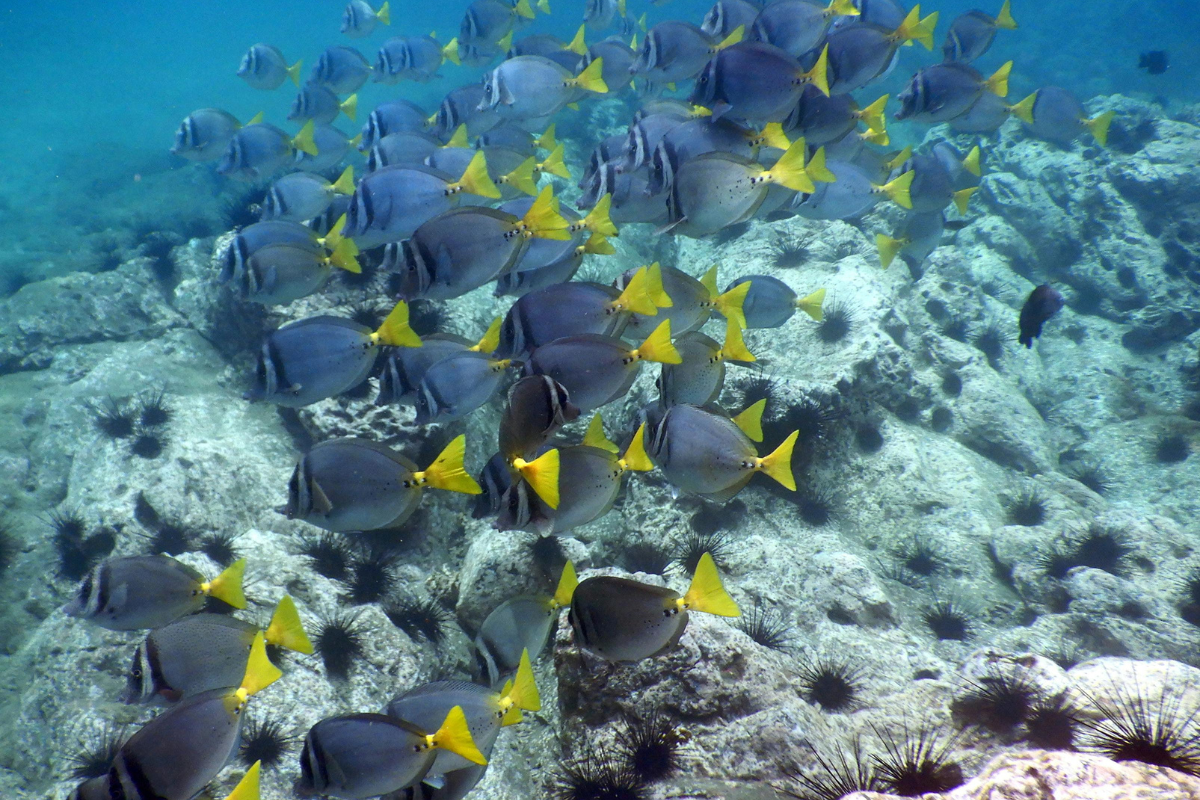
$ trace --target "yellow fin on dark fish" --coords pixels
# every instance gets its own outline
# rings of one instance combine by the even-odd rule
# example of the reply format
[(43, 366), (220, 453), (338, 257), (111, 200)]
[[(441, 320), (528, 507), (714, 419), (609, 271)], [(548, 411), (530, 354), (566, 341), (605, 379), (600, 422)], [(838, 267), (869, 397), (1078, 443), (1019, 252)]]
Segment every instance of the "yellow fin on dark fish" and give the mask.
[(793, 431), (776, 450), (764, 457), (755, 459), (755, 468), (762, 471), (782, 485), (792, 491), (796, 490), (795, 480), (791, 468), (793, 450), (800, 431)]
[(572, 562), (568, 560), (564, 566), (552, 600), (553, 606), (557, 608), (568, 607), (571, 603), (574, 592), (579, 583), (576, 571)]
[(285, 595), (278, 603), (264, 635), (267, 643), (305, 654), (313, 654), (313, 646), (306, 633), (291, 595)]
[(557, 449), (551, 449), (531, 462), (519, 457), (513, 460), (512, 465), (522, 476), (541, 500), (553, 509), (557, 509), (559, 502), (559, 479), (560, 457)]
[(460, 434), (449, 443), (425, 471), (412, 474), (417, 482), (423, 479), (432, 488), (472, 495), (480, 494), (482, 490), (474, 478), (467, 473), (464, 466), (465, 448), (465, 434)]
[(796, 301), (797, 308), (803, 311), (815, 321), (820, 323), (823, 319), (823, 303), (826, 293), (826, 288), (821, 288), (802, 298), (798, 298)]
[(242, 585), (246, 562), (244, 558), (238, 560), (225, 569), (215, 578), (208, 582), (201, 584), (200, 589), (204, 594), (222, 601), (235, 608), (240, 609), (246, 609), (246, 599), (243, 592)]
[(742, 614), (736, 603), (724, 588), (711, 553), (704, 552), (698, 561), (691, 585), (682, 599), (683, 606), (688, 609), (726, 617), (737, 617)]
[(260, 785), (261, 761), (255, 761), (239, 781), (231, 793), (227, 796), (225, 800), (260, 800)]
[(610, 441), (606, 436), (603, 429), (603, 422), (600, 413), (596, 412), (589, 424), (583, 440), (583, 444), (592, 447), (605, 450), (614, 454), (620, 451), (617, 445)]
[(487, 764), (487, 760), (478, 748), (471, 734), (465, 714), (461, 706), (456, 705), (450, 711), (438, 731), (425, 737), (427, 747), (436, 747), (456, 754), (471, 762), (482, 766)]
[(645, 450), (645, 423), (640, 424), (619, 463), (623, 470), (645, 472), (653, 469), (653, 464)]
[(631, 358), (666, 364), (681, 364), (683, 359), (671, 341), (670, 319), (661, 322), (650, 335), (636, 348), (630, 352)]
[(378, 329), (371, 336), (372, 343), (406, 347), (420, 347), (422, 343), (420, 339), (409, 325), (409, 309), (406, 301), (399, 301)]

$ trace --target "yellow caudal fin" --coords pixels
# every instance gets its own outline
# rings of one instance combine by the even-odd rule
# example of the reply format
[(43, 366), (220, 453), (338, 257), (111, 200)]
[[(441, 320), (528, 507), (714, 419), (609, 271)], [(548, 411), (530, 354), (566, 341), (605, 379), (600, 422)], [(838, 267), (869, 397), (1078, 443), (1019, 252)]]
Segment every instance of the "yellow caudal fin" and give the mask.
[(505, 36), (500, 39), (498, 43), (497, 43), (502, 55), (509, 53), (512, 47), (513, 36), (513, 32), (509, 31)]
[(736, 426), (749, 438), (755, 442), (760, 442), (764, 439), (761, 423), (762, 416), (767, 402), (766, 397), (757, 401), (732, 418)]
[(499, 343), (499, 339), (502, 322), (502, 318), (497, 315), (492, 321), (482, 338), (474, 345), (467, 349), (474, 352), (491, 353), (495, 350)]
[(648, 268), (642, 267), (637, 270), (629, 280), (620, 294), (610, 305), (611, 309), (626, 311), (646, 316), (657, 316), (657, 307), (654, 303), (648, 288)]
[(237, 696), (242, 700), (263, 690), (281, 677), (282, 673), (269, 659), (266, 653), (264, 635), (261, 631), (255, 635), (244, 675), (237, 691)]
[(805, 313), (816, 322), (821, 322), (823, 319), (823, 303), (826, 293), (826, 288), (819, 288), (805, 297), (799, 298), (795, 301), (797, 308)]
[(214, 579), (201, 585), (201, 589), (204, 594), (222, 601), (235, 608), (240, 609), (246, 609), (246, 599), (244, 595), (242, 586), (246, 563), (244, 558), (238, 560), (225, 569)]
[(432, 488), (473, 495), (480, 494), (482, 490), (473, 478), (466, 472), (464, 463), (465, 455), (465, 434), (460, 434), (449, 443), (426, 470), (412, 474), (415, 482), (424, 481)]
[(449, 43), (444, 46), (441, 51), (444, 59), (457, 66), (461, 66), (461, 58), (459, 54), (459, 43), (457, 37), (451, 39)]
[[(518, 0), (514, 7), (514, 12), (516, 15), (526, 19), (532, 19), (535, 17), (535, 13), (527, 0)], [(505, 49), (507, 52), (507, 46)]]
[(798, 78), (801, 82), (810, 83), (820, 90), (824, 95), (829, 96), (828, 71), (828, 44), (822, 50), (813, 68), (808, 71), (799, 74)]
[(682, 364), (682, 358), (671, 341), (670, 320), (666, 319), (631, 353), (634, 358), (654, 362), (670, 364)]
[(502, 195), (488, 174), (486, 157), (483, 151), (478, 151), (472, 158), (458, 182), (453, 185), (468, 193), (492, 199), (499, 199)]
[(554, 196), (552, 188), (547, 184), (541, 191), (521, 221), (525, 230), (535, 237), (554, 240), (567, 240), (571, 238), (569, 229), (570, 223), (558, 213), (558, 201)]
[(314, 139), (315, 123), (313, 120), (309, 120), (291, 141), (293, 146), (298, 150), (312, 156), (317, 156), (319, 152)]
[(478, 748), (471, 734), (465, 714), (461, 706), (456, 705), (450, 711), (440, 727), (435, 733), (426, 736), (426, 746), (436, 747), (456, 754), (471, 762), (482, 766), (487, 764), (487, 760)]
[(895, 238), (882, 234), (876, 234), (875, 241), (882, 268), (887, 269), (903, 247), (905, 243), (902, 239)]
[(831, 1), (825, 12), (825, 16), (829, 17), (834, 16), (859, 16), (861, 12), (858, 8), (854, 6), (852, 0), (831, 0)]
[(344, 195), (351, 195), (355, 192), (354, 171), (353, 165), (350, 165), (344, 170), (336, 181), (331, 185), (334, 192)]
[(691, 585), (683, 599), (686, 609), (727, 617), (737, 617), (742, 614), (735, 601), (725, 590), (713, 559), (710, 553), (705, 552), (699, 559)]
[(645, 423), (640, 424), (619, 463), (624, 470), (645, 472), (653, 469), (653, 465), (645, 450)]
[(967, 211), (968, 206), (971, 196), (977, 191), (979, 187), (969, 187), (953, 193), (953, 201), (959, 213), (965, 215)]
[(886, 131), (885, 107), (890, 95), (885, 94), (866, 107), (857, 112), (857, 117), (873, 131), (882, 133)]
[(905, 209), (912, 210), (910, 188), (915, 175), (914, 171), (910, 170), (880, 187), (878, 189), (893, 202)]
[(619, 452), (619, 448), (607, 438), (604, 432), (602, 418), (599, 412), (596, 412), (590, 422), (583, 440), (584, 445), (605, 450), (614, 454)]
[(716, 46), (716, 50), (722, 50), (740, 42), (744, 39), (745, 31), (745, 25), (739, 25), (720, 42)]
[(357, 105), (357, 94), (353, 94), (339, 104), (339, 108), (352, 122), (356, 121)]
[(302, 58), (286, 69), (289, 77), (296, 87), (300, 87), (300, 77), (303, 63), (303, 59)]
[(610, 214), (612, 199), (611, 193), (606, 193), (589, 212), (583, 222), (584, 227), (593, 232), (608, 237), (615, 237), (619, 235), (616, 225), (612, 222)]
[(793, 431), (776, 450), (766, 456), (756, 460), (757, 467), (786, 488), (792, 491), (796, 491), (796, 484), (791, 468), (792, 454), (800, 431)]
[(556, 133), (556, 123), (551, 123), (541, 135), (535, 141), (535, 145), (539, 148), (553, 151), (557, 146)]
[(585, 39), (585, 34), (586, 24), (581, 24), (573, 38), (564, 49), (580, 56), (586, 56), (588, 51)]
[(329, 262), (340, 269), (353, 274), (361, 274), (361, 267), (357, 260), (359, 249), (353, 240), (339, 237), (330, 255)]
[(1008, 93), (1008, 82), (1013, 64), (1012, 60), (1004, 63), (1001, 67), (986, 80), (984, 84), (987, 90), (1002, 98), (1006, 97)]
[(879, 131), (869, 130), (859, 135), (863, 141), (880, 146), (887, 146), (890, 142), (890, 137), (886, 131)]
[(1109, 111), (1101, 114), (1094, 118), (1082, 120), (1097, 142), (1102, 146), (1107, 146), (1108, 131), (1115, 116), (1115, 111)]
[(551, 13), (551, 8), (549, 0), (538, 0), (536, 6), (538, 10), (547, 15)]
[(807, 149), (806, 140), (802, 137), (794, 141), (771, 168), (763, 173), (763, 177), (772, 182), (798, 192), (811, 193), (816, 190), (812, 180), (805, 170)]
[(278, 603), (265, 633), (265, 639), (267, 643), (305, 654), (310, 654), (314, 653), (313, 646), (307, 636), (293, 600), (289, 595), (285, 595)]
[(735, 324), (727, 324), (725, 340), (721, 350), (721, 359), (745, 362), (755, 362), (756, 358), (745, 344), (741, 327)]
[(557, 509), (559, 502), (559, 487), (560, 455), (557, 449), (548, 451), (530, 463), (519, 457), (513, 460), (512, 465), (522, 476), (541, 500), (553, 509)]
[(928, 50), (933, 50), (933, 35), (941, 12), (935, 11), (920, 21), (917, 31), (917, 35), (913, 38), (918, 41)]
[(1005, 0), (995, 18), (995, 24), (997, 28), (1008, 30), (1015, 30), (1018, 26), (1011, 13), (1010, 0)]
[(536, 159), (530, 156), (516, 168), (506, 175), (499, 177), (498, 182), (512, 186), (526, 195), (536, 197), (538, 193), (537, 183), (534, 177), (534, 172), (536, 165)]
[(564, 145), (560, 143), (555, 147), (547, 158), (538, 166), (541, 171), (560, 177), (568, 179), (572, 177), (564, 159)]
[(445, 147), (450, 148), (467, 148), (469, 145), (467, 126), (465, 123), (459, 125), (455, 130), (450, 139), (446, 142)]
[(809, 162), (805, 169), (807, 175), (815, 182), (831, 183), (836, 182), (836, 176), (826, 167), (826, 154), (824, 146), (818, 148)]
[(409, 325), (409, 309), (406, 301), (399, 301), (372, 336), (372, 341), (377, 344), (383, 344), (392, 346), (415, 347), (421, 347), (421, 340)]
[(673, 307), (673, 302), (669, 296), (665, 291), (662, 280), (661, 268), (659, 262), (654, 262), (647, 267), (648, 290), (655, 305), (659, 308), (666, 308)]
[(260, 111), (251, 118), (245, 125), (261, 124), (265, 118), (265, 112)]
[(517, 672), (511, 688), (507, 696), (514, 706), (525, 711), (539, 711), (541, 707), (541, 701), (531, 664), (528, 649), (524, 649), (521, 656)]
[(391, 25), (390, 14), (390, 8), (388, 0), (386, 0), (375, 13), (377, 20), (385, 25)]
[(780, 123), (774, 122), (764, 126), (757, 138), (762, 145), (778, 149), (785, 150), (792, 144), (784, 132)]
[(1034, 123), (1033, 110), (1039, 91), (1035, 91), (1014, 105), (1006, 107), (1009, 112), (1025, 123), (1031, 125)]
[(981, 160), (981, 151), (978, 145), (975, 145), (963, 160), (962, 165), (965, 170), (976, 177), (981, 177), (982, 173)]
[(714, 306), (730, 323), (740, 328), (745, 328), (747, 324), (744, 314), (743, 307), (751, 285), (751, 281), (745, 281), (714, 298)]
[(360, 147), (362, 140), (362, 133), (360, 132), (350, 139), (346, 141), (348, 145), (356, 149)]
[(256, 760), (247, 771), (232, 791), (225, 800), (260, 800), (261, 761)]
[(572, 562), (568, 560), (565, 564), (552, 599), (552, 604), (556, 609), (570, 606), (574, 592), (579, 583), (576, 571)]
[(599, 234), (592, 234), (586, 242), (581, 247), (584, 253), (603, 255), (611, 255), (616, 252), (615, 247), (609, 242), (607, 238)]
[(501, 727), (505, 727), (517, 724), (523, 721), (523, 714), (521, 709), (511, 702), (509, 696), (514, 686), (514, 681), (510, 679), (504, 682), (498, 702), (502, 710), (507, 705), (501, 717)]
[(603, 94), (608, 93), (608, 88), (602, 76), (603, 64), (603, 58), (596, 58), (569, 83), (574, 86), (592, 93)]
[(884, 165), (890, 170), (896, 170), (910, 159), (913, 151), (911, 146), (906, 146)]

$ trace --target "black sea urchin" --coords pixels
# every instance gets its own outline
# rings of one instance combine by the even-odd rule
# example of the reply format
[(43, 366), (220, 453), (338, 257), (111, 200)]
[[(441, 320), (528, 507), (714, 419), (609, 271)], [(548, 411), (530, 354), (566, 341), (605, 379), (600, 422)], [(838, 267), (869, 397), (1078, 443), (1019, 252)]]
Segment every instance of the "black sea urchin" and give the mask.
[(337, 613), (330, 617), (320, 620), (315, 635), (312, 639), (315, 651), (321, 656), (328, 677), (332, 679), (345, 680), (353, 666), (364, 654), (364, 632), (356, 612), (349, 613)]
[(917, 797), (927, 793), (946, 792), (962, 784), (964, 779), (961, 766), (950, 758), (950, 753), (958, 739), (953, 736), (944, 739), (937, 729), (923, 726), (913, 735), (906, 722), (902, 727), (901, 736), (896, 736), (893, 730), (872, 726), (884, 747), (884, 753), (872, 757), (883, 791), (905, 797)]
[(1043, 749), (1068, 750), (1073, 749), (1076, 735), (1082, 722), (1081, 711), (1065, 693), (1056, 697), (1037, 700), (1030, 708), (1025, 720), (1026, 730), (1023, 738), (1035, 747)]
[(130, 444), (130, 453), (142, 459), (152, 460), (161, 456), (167, 444), (167, 438), (162, 429), (139, 427), (137, 434)]
[(349, 575), (351, 565), (355, 559), (355, 548), (345, 536), (328, 532), (322, 532), (318, 534), (305, 534), (299, 539), (298, 553), (309, 559), (312, 569), (320, 575), (333, 580), (345, 580)]
[(1161, 434), (1155, 441), (1153, 452), (1155, 460), (1162, 464), (1170, 464), (1181, 463), (1189, 457), (1191, 450), (1191, 445), (1185, 436), (1181, 433), (1168, 431)]
[(760, 601), (756, 599), (752, 606), (736, 622), (736, 626), (761, 646), (781, 652), (790, 652), (792, 648), (792, 634), (794, 627), (781, 612), (761, 605)]
[(806, 241), (797, 236), (779, 236), (772, 245), (771, 264), (778, 269), (793, 269), (802, 266), (808, 259), (810, 255), (810, 249)]
[(644, 800), (647, 796), (645, 781), (637, 775), (621, 760), (606, 752), (598, 751), (588, 747), (580, 756), (560, 764), (553, 777), (551, 793), (556, 800)]
[(128, 409), (124, 402), (108, 395), (99, 405), (92, 405), (92, 411), (95, 427), (105, 436), (111, 439), (123, 439), (132, 436), (134, 432), (134, 413)]
[(368, 550), (357, 558), (351, 567), (351, 573), (347, 583), (349, 591), (344, 597), (346, 601), (357, 605), (378, 602), (390, 593), (395, 586), (397, 578), (396, 571), (396, 556), (386, 551)]
[(286, 727), (280, 719), (269, 716), (249, 718), (243, 728), (239, 750), (239, 758), (246, 767), (252, 766), (256, 762), (261, 762), (262, 769), (272, 769), (281, 765), (289, 751), (293, 749), (299, 740), (299, 735)]
[(106, 724), (98, 731), (81, 739), (79, 750), (71, 756), (69, 777), (74, 780), (90, 780), (107, 774), (115, 757), (127, 738), (125, 727)]
[(215, 563), (226, 568), (240, 557), (234, 546), (238, 535), (226, 532), (216, 532), (207, 535), (200, 539), (196, 547)]
[(1110, 675), (1111, 698), (1106, 699), (1084, 693), (1090, 704), (1106, 718), (1098, 721), (1087, 718), (1081, 720), (1088, 733), (1080, 745), (1081, 749), (1100, 753), (1116, 761), (1136, 761), (1172, 769), (1192, 775), (1200, 775), (1200, 706), (1193, 701), (1187, 703), (1184, 698), (1195, 693), (1194, 682), (1185, 678), (1176, 681), (1164, 679), (1159, 693), (1147, 692), (1136, 678), (1130, 683), (1119, 683)]
[(931, 606), (923, 610), (922, 617), (930, 631), (941, 641), (966, 641), (973, 636), (973, 625), (970, 615), (962, 604), (952, 598), (939, 598)]
[(673, 550), (674, 560), (689, 574), (693, 574), (703, 553), (708, 553), (713, 559), (714, 563), (722, 574), (728, 571), (728, 561), (733, 549), (733, 541), (731, 535), (724, 531), (698, 531), (690, 529), (675, 544)]
[(849, 757), (845, 751), (839, 748), (835, 757), (828, 757), (809, 746), (817, 766), (816, 775), (808, 775), (794, 768), (784, 770), (792, 784), (774, 787), (778, 793), (799, 800), (840, 800), (847, 795), (862, 791), (878, 791), (882, 789), (882, 785), (871, 761), (863, 755), (860, 739), (856, 738), (852, 742)]
[(624, 548), (621, 552), (621, 565), (629, 572), (640, 572), (648, 574), (661, 575), (665, 573), (671, 561), (671, 555), (656, 545), (646, 542), (635, 542)]
[(650, 782), (662, 780), (679, 772), (684, 763), (685, 752), (684, 748), (689, 740), (688, 734), (677, 726), (666, 714), (654, 712), (645, 717), (631, 716), (626, 718), (625, 729), (618, 738), (620, 757), (627, 769), (643, 781)]
[(826, 712), (839, 712), (854, 708), (862, 689), (862, 670), (846, 661), (830, 657), (823, 657), (801, 663), (798, 672), (804, 698), (809, 702), (819, 706)]
[(986, 358), (993, 370), (999, 370), (1000, 362), (1012, 337), (1009, 327), (1004, 323), (994, 318), (983, 323), (973, 332), (972, 343)]
[(1039, 698), (1038, 687), (1021, 672), (1014, 673), (995, 671), (974, 680), (967, 680), (967, 690), (951, 705), (961, 724), (981, 726), (997, 733), (1009, 732), (1025, 722)]
[(390, 621), (413, 640), (423, 639), (435, 645), (441, 644), (447, 636), (451, 619), (449, 612), (436, 600), (409, 595), (404, 595), (391, 601), (384, 606), (383, 611)]
[(1031, 527), (1041, 525), (1047, 518), (1047, 504), (1044, 497), (1036, 487), (1022, 492), (1009, 500), (1006, 504), (1005, 511), (1007, 524)]
[(841, 341), (849, 335), (857, 321), (857, 316), (853, 307), (844, 301), (834, 300), (824, 305), (824, 318), (815, 327), (816, 334), (821, 341), (828, 344), (832, 344)]
[(143, 428), (152, 428), (165, 425), (172, 419), (174, 411), (166, 400), (166, 388), (163, 386), (139, 398), (138, 407), (138, 423)]

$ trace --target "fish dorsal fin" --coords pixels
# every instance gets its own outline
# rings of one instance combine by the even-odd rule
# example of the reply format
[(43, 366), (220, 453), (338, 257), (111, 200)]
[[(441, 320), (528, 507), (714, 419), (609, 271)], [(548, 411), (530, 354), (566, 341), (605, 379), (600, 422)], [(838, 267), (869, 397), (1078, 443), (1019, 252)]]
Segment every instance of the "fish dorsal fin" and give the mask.
[(472, 495), (480, 494), (482, 490), (475, 480), (466, 472), (464, 464), (465, 452), (465, 434), (460, 434), (449, 443), (425, 471), (412, 474), (415, 480), (424, 480), (432, 488)]
[(579, 583), (576, 571), (572, 561), (568, 560), (565, 564), (551, 602), (554, 608), (562, 608), (571, 605), (574, 592)]
[(745, 344), (742, 332), (742, 327), (729, 321), (726, 326), (726, 336), (720, 352), (722, 360), (730, 360), (742, 362), (756, 362), (756, 358)]
[(901, 250), (904, 244), (903, 240), (880, 233), (876, 235), (875, 239), (881, 265), (883, 269), (887, 269)]
[(645, 423), (640, 424), (620, 461), (621, 466), (624, 470), (644, 472), (652, 470), (653, 464), (645, 451)]
[(482, 766), (487, 764), (487, 760), (479, 750), (471, 734), (467, 719), (461, 706), (456, 705), (451, 709), (437, 732), (426, 736), (426, 746), (439, 748), (456, 754), (471, 762)]
[(293, 600), (290, 595), (285, 595), (277, 605), (265, 634), (265, 642), (304, 654), (313, 654), (313, 646), (306, 633)]
[(500, 330), (502, 325), (503, 319), (498, 316), (493, 319), (483, 337), (474, 345), (468, 348), (470, 351), (490, 354), (495, 350), (499, 343)]
[(261, 631), (255, 635), (244, 675), (237, 691), (238, 696), (243, 700), (263, 690), (281, 677), (282, 673), (269, 659), (266, 653), (264, 635)]
[(231, 793), (227, 796), (225, 800), (260, 800), (260, 785), (261, 761), (255, 761), (239, 781)]
[(412, 329), (409, 324), (409, 309), (407, 303), (402, 300), (397, 303), (377, 330), (372, 334), (371, 339), (373, 343), (404, 347), (421, 347), (421, 341), (419, 337)]
[(742, 614), (735, 601), (725, 590), (711, 554), (705, 551), (699, 559), (691, 585), (682, 600), (686, 609), (727, 617), (737, 617)]
[(537, 167), (543, 172), (567, 179), (571, 179), (571, 173), (564, 160), (564, 145), (559, 143), (553, 149), (549, 156)]
[(670, 297), (666, 292), (663, 285), (661, 268), (660, 263), (656, 261), (650, 264), (647, 268), (647, 287), (653, 301), (658, 308), (666, 308), (673, 307), (673, 302)]
[(638, 347), (629, 352), (634, 359), (667, 364), (682, 364), (682, 358), (678, 351), (671, 342), (671, 331), (670, 320), (666, 319), (655, 328)]
[(745, 35), (745, 26), (744, 24), (737, 27), (715, 46), (716, 51), (723, 50), (742, 41)]
[(795, 480), (791, 468), (792, 453), (800, 431), (793, 431), (776, 450), (766, 456), (755, 460), (756, 468), (762, 471), (785, 487), (792, 491), (796, 490)]
[(565, 50), (576, 54), (580, 56), (587, 56), (587, 46), (585, 40), (585, 36), (586, 24), (581, 24), (570, 42), (566, 45)]
[(237, 560), (209, 582), (202, 583), (200, 587), (204, 594), (222, 601), (237, 609), (245, 609), (247, 604), (242, 588), (243, 578), (247, 561), (243, 558)]
[(764, 439), (761, 422), (767, 400), (764, 398), (757, 401), (732, 418), (735, 425), (750, 439), (755, 442), (760, 442)]
[(465, 148), (469, 145), (467, 126), (464, 122), (458, 126), (449, 140), (445, 144), (445, 148)]
[(628, 281), (619, 296), (610, 303), (611, 308), (627, 311), (646, 316), (656, 316), (658, 310), (650, 295), (648, 285), (647, 269), (643, 267), (638, 269)]
[(551, 449), (530, 463), (519, 457), (513, 460), (512, 464), (534, 491), (540, 499), (552, 509), (557, 509), (560, 495), (559, 488), (560, 455), (558, 449)]
[(796, 304), (797, 308), (803, 311), (815, 321), (820, 323), (823, 319), (823, 303), (826, 293), (826, 288), (819, 288), (805, 297), (797, 299)]
[(589, 424), (583, 440), (584, 445), (608, 451), (615, 454), (619, 451), (618, 447), (605, 436), (602, 418), (600, 413), (596, 412)]

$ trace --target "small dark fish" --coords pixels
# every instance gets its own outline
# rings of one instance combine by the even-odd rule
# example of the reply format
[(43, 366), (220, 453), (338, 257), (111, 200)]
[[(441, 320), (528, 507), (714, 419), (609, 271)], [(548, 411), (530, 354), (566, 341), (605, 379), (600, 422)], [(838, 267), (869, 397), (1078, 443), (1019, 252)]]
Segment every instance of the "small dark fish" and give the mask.
[(578, 582), (573, 564), (569, 560), (564, 567), (555, 596), (520, 595), (504, 601), (487, 616), (473, 642), (481, 668), (487, 672), (489, 683), (494, 686), (507, 676), (519, 670), (523, 661), (536, 661), (547, 644), (558, 617), (558, 610), (570, 603), (570, 592)]
[(508, 402), (499, 425), (499, 440), (500, 454), (508, 458), (518, 457), (532, 458), (543, 444), (566, 423), (578, 417), (581, 411), (571, 402), (567, 390), (556, 381), (545, 375), (525, 376), (513, 384), (508, 393)]
[(1028, 348), (1032, 348), (1034, 339), (1040, 337), (1044, 323), (1050, 319), (1064, 307), (1064, 299), (1061, 293), (1048, 284), (1041, 284), (1031, 292), (1021, 310), (1019, 318), (1019, 342)]
[(1169, 67), (1169, 59), (1167, 51), (1159, 50), (1143, 52), (1139, 57), (1138, 68), (1146, 70), (1150, 75), (1162, 75)]
[(1010, 12), (1010, 0), (1005, 0), (995, 18), (979, 10), (973, 10), (961, 15), (952, 22), (943, 45), (944, 58), (948, 62), (955, 61), (963, 63), (970, 63), (984, 54), (990, 48), (997, 29), (1016, 30), (1017, 24)]

